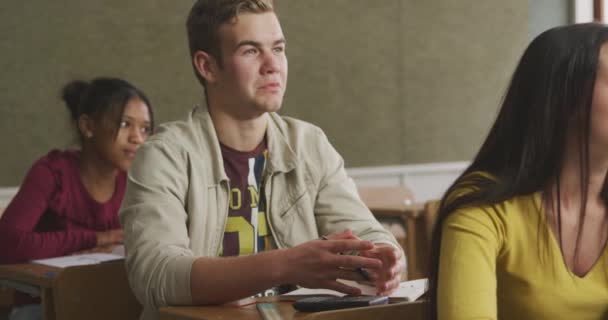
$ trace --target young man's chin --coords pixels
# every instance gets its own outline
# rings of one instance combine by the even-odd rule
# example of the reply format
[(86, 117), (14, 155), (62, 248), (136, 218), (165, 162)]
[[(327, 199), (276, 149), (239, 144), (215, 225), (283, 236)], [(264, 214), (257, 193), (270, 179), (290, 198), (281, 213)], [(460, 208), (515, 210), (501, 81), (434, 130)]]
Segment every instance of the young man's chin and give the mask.
[(279, 99), (275, 101), (265, 101), (261, 103), (258, 103), (257, 106), (260, 110), (262, 110), (266, 112), (277, 112), (281, 107), (282, 103), (282, 99)]

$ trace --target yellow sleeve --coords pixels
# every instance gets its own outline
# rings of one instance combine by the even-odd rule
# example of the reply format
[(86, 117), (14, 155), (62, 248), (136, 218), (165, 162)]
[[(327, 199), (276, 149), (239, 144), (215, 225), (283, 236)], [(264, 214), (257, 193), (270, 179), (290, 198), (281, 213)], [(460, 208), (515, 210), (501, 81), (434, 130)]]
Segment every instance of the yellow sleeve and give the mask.
[(503, 244), (504, 226), (502, 214), (491, 208), (468, 208), (454, 213), (446, 219), (442, 227), (442, 236), (439, 265), (437, 303), (438, 319), (442, 320), (475, 319), (497, 319), (496, 276), (496, 260), (501, 250)]

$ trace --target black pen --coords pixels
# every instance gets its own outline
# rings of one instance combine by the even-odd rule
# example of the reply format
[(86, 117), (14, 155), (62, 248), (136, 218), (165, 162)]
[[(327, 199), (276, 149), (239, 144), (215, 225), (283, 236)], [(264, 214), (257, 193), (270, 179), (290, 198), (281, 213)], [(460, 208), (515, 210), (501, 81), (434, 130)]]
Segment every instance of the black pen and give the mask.
[[(356, 270), (365, 280), (366, 281), (371, 281), (371, 279), (369, 273), (365, 269), (361, 267), (357, 267)], [(320, 237), (323, 240), (330, 240), (329, 238), (324, 235)]]

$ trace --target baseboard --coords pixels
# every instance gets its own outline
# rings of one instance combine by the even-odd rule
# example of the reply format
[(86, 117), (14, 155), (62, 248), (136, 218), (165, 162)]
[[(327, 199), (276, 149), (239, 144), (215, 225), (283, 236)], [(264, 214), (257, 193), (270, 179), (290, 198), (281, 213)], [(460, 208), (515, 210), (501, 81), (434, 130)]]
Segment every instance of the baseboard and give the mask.
[(460, 162), (449, 162), (391, 166), (365, 167), (348, 168), (347, 171), (350, 177), (354, 179), (355, 183), (359, 186), (370, 187), (385, 187), (405, 185), (413, 191), (416, 202), (424, 202), (429, 200), (440, 199), (445, 191), (453, 182), (466, 168), (469, 164), (468, 160)]

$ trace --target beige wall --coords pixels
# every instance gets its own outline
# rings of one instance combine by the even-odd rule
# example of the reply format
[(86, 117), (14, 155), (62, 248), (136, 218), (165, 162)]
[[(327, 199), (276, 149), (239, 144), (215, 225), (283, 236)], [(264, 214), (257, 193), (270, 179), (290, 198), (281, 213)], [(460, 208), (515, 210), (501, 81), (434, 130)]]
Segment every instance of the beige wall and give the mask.
[[(349, 166), (385, 165), (470, 159), (490, 125), (509, 77), (527, 41), (529, 8), (527, 0), (429, 0), (277, 0), (279, 12), (288, 41), (289, 85), (283, 113), (314, 122), (324, 129)], [(199, 100), (200, 90), (190, 68), (185, 35), (184, 21), (192, 1), (143, 0), (123, 1), (24, 1), (8, 0), (0, 12), (0, 149), (4, 151), (0, 168), (0, 186), (18, 185), (32, 162), (53, 147), (66, 148), (73, 140), (66, 110), (58, 98), (58, 90), (67, 80), (104, 75), (125, 77), (149, 94), (161, 122), (180, 118)]]

